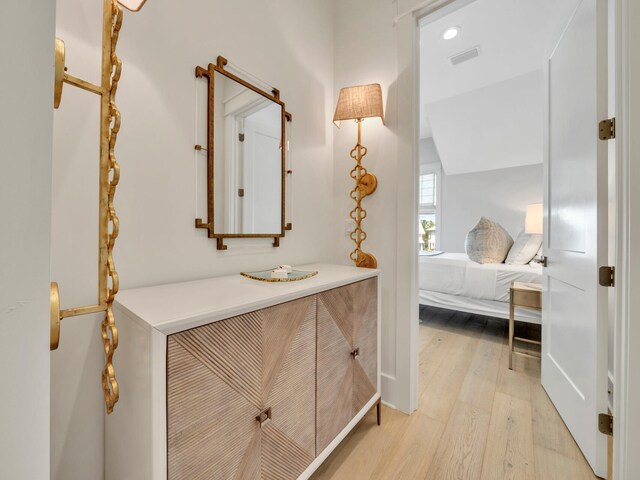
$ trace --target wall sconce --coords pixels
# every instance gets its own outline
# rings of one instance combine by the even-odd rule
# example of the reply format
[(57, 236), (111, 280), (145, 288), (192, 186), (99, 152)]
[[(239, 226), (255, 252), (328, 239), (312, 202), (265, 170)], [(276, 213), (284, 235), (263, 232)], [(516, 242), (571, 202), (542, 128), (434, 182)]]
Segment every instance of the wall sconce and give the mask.
[(112, 255), (113, 249), (119, 230), (119, 222), (114, 207), (113, 201), (120, 174), (119, 166), (115, 157), (114, 150), (121, 121), (115, 98), (123, 64), (115, 52), (123, 17), (121, 5), (132, 11), (139, 11), (147, 0), (103, 0), (102, 62), (101, 67), (101, 85), (96, 85), (68, 74), (65, 65), (65, 46), (63, 40), (55, 39), (54, 108), (58, 108), (61, 100), (63, 84), (66, 83), (101, 96), (100, 123), (99, 211), (99, 224), (98, 303), (93, 305), (60, 310), (59, 288), (56, 282), (51, 282), (50, 299), (50, 350), (58, 349), (60, 334), (60, 323), (62, 319), (70, 317), (101, 312), (106, 313), (102, 325), (102, 338), (105, 355), (105, 366), (102, 373), (102, 382), (107, 414), (111, 413), (119, 398), (119, 390), (112, 362), (114, 352), (118, 344), (118, 333), (112, 309), (112, 304), (120, 286)]
[(350, 193), (351, 198), (356, 202), (355, 208), (349, 213), (356, 225), (354, 230), (349, 237), (355, 242), (356, 248), (349, 254), (357, 267), (377, 268), (377, 260), (373, 254), (362, 251), (361, 244), (368, 237), (362, 228), (362, 221), (367, 217), (367, 212), (362, 207), (361, 203), (363, 198), (374, 193), (377, 187), (377, 178), (362, 166), (362, 160), (368, 151), (361, 143), (361, 124), (365, 118), (380, 117), (384, 121), (381, 85), (377, 84), (341, 88), (333, 120), (338, 129), (342, 120), (355, 120), (358, 128), (357, 145), (351, 150), (350, 155), (356, 162), (355, 167), (351, 170), (350, 175), (355, 181), (355, 187)]

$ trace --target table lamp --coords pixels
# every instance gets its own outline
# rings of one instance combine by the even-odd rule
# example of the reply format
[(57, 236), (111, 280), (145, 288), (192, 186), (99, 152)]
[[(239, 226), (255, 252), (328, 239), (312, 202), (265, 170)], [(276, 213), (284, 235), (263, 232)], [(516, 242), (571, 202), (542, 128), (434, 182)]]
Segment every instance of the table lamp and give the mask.
[(525, 234), (543, 234), (543, 203), (538, 203), (536, 204), (532, 204), (527, 206), (525, 221)]

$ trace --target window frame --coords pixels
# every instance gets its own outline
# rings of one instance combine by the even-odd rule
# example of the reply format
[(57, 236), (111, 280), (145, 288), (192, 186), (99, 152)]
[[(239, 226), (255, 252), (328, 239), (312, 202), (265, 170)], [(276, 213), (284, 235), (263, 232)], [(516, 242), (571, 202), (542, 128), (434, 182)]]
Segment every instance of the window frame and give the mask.
[[(418, 178), (418, 223), (421, 215), (435, 215), (436, 231), (436, 239), (435, 246), (436, 250), (441, 249), (442, 227), (441, 215), (442, 209), (442, 203), (443, 179), (441, 163), (433, 163), (431, 164), (424, 164), (420, 165), (420, 170)], [(430, 174), (434, 174), (435, 192), (435, 205), (420, 203), (420, 199), (421, 176)], [(418, 236), (422, 237), (422, 231), (420, 228)]]

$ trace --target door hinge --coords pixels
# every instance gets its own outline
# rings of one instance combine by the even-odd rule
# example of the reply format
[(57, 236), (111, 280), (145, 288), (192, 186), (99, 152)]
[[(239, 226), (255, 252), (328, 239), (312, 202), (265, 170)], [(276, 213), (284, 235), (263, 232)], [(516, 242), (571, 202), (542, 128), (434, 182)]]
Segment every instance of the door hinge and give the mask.
[(244, 197), (244, 194), (245, 192), (243, 188), (239, 188), (238, 191), (238, 196), (240, 197)]
[(615, 287), (615, 266), (603, 266), (599, 268), (599, 285), (606, 287)]
[(238, 138), (239, 136), (239, 142), (244, 142), (245, 138), (245, 134), (243, 133), (239, 133)]
[(610, 119), (602, 120), (599, 124), (599, 140), (606, 140), (615, 139), (615, 117)]
[(609, 414), (602, 413), (598, 415), (598, 427), (600, 432), (606, 435), (613, 436), (613, 415)]

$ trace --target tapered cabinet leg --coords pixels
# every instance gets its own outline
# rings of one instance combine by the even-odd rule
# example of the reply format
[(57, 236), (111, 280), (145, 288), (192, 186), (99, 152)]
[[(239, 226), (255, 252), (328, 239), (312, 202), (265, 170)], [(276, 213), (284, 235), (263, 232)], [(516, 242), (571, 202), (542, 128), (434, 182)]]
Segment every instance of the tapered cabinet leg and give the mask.
[(376, 404), (377, 420), (377, 425), (380, 426), (381, 424), (381, 399), (379, 399)]

